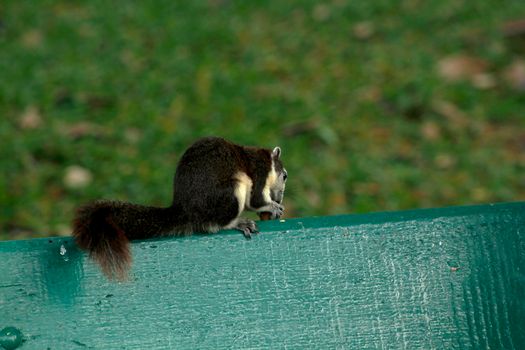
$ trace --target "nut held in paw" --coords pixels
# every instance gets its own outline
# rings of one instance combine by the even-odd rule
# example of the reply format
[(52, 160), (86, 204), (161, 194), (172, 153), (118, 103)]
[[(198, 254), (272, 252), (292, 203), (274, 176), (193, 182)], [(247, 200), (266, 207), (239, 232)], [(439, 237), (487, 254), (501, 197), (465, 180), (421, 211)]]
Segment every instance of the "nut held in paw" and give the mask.
[(260, 212), (259, 215), (260, 220), (263, 221), (271, 220), (271, 215), (273, 215), (269, 212)]

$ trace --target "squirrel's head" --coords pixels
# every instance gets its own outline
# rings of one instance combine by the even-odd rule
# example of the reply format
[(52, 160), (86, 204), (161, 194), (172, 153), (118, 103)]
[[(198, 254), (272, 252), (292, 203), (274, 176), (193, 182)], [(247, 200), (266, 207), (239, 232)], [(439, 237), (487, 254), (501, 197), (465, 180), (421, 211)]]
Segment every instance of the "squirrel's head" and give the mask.
[(286, 170), (283, 166), (281, 159), (281, 151), (280, 147), (275, 147), (271, 153), (272, 161), (272, 169), (275, 173), (275, 179), (272, 183), (270, 187), (270, 195), (272, 200), (278, 203), (281, 203), (283, 199), (286, 181), (288, 176)]

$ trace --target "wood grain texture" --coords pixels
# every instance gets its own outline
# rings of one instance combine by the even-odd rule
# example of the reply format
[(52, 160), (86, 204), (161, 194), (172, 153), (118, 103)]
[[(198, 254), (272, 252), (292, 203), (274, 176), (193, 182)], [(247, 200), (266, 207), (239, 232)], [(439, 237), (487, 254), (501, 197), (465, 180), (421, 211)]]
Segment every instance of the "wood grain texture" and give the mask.
[(108, 282), (90, 260), (74, 246), (70, 238), (58, 238), (0, 242), (0, 328), (17, 327), (26, 338), (20, 349), (293, 349), (404, 348), (408, 349), (493, 348), (521, 349), (525, 348), (525, 227), (525, 202), (496, 205), (287, 220), (260, 223), (262, 233), (249, 240), (234, 232), (137, 242), (133, 244), (134, 263), (131, 281), (119, 284)]

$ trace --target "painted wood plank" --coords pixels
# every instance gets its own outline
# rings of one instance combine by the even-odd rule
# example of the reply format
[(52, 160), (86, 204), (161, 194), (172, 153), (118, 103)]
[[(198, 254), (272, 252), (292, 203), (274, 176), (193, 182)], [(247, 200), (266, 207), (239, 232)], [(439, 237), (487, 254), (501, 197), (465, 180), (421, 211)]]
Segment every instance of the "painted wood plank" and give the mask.
[(0, 329), (17, 329), (24, 335), (20, 349), (256, 349), (282, 348), (291, 349), (404, 348), (445, 349), (454, 348), (493, 348), (524, 349), (525, 343), (525, 202), (494, 205), (299, 219), (261, 223), (262, 233), (250, 241), (233, 232), (137, 242), (133, 244), (134, 264), (131, 281), (124, 283), (109, 283), (90, 260), (76, 248), (70, 237), (0, 242)]

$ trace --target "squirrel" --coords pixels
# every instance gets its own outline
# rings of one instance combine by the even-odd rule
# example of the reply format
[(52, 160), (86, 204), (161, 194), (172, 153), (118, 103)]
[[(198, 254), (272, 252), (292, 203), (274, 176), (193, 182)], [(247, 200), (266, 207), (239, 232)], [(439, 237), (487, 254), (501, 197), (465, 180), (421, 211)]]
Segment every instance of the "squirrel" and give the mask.
[(78, 246), (87, 252), (100, 266), (104, 274), (110, 279), (126, 280), (131, 264), (130, 240), (189, 234), (193, 232), (214, 233), (222, 229), (237, 229), (248, 239), (259, 230), (253, 220), (239, 217), (244, 210), (256, 211), (262, 218), (266, 213), (272, 219), (280, 218), (284, 210), (282, 203), (288, 173), (283, 166), (280, 147), (276, 147), (272, 150), (264, 148), (238, 145), (220, 137), (206, 137), (198, 140), (185, 151), (178, 163), (174, 177), (172, 204), (168, 207), (156, 207), (139, 205), (126, 202), (102, 200), (79, 207), (73, 221), (73, 235)]

